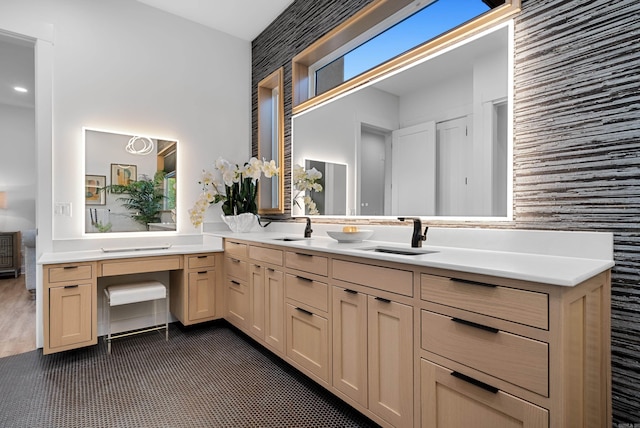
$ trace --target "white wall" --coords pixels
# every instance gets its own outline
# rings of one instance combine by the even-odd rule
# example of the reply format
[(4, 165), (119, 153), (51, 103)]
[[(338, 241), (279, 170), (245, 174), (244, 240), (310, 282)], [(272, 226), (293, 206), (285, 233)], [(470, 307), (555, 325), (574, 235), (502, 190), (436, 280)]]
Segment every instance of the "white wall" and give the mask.
[(7, 209), (0, 211), (0, 231), (23, 231), (35, 228), (36, 171), (35, 164), (35, 114), (33, 108), (19, 107), (0, 104), (0, 191), (7, 192)]
[(52, 76), (52, 105), (53, 127), (51, 189), (39, 189), (40, 193), (51, 191), (55, 202), (71, 202), (72, 217), (52, 215), (52, 233), (54, 241), (83, 238), (83, 212), (84, 151), (82, 133), (83, 126), (132, 134), (150, 135), (178, 140), (178, 233), (185, 234), (198, 232), (189, 223), (187, 210), (200, 192), (197, 183), (202, 168), (209, 168), (218, 156), (240, 161), (248, 157), (250, 150), (250, 43), (129, 0), (111, 0), (107, 2), (79, 0), (3, 0), (0, 4), (0, 29), (12, 22), (23, 22), (25, 27), (51, 24), (54, 30)]
[(331, 102), (325, 105), (296, 117), (293, 122), (293, 131), (295, 135), (295, 144), (292, 155), (292, 164), (305, 165), (304, 160), (309, 159), (348, 165), (347, 172), (347, 184), (348, 190), (347, 213), (355, 212), (356, 202), (356, 194), (355, 189), (357, 166), (357, 148), (360, 138), (361, 123), (391, 130), (398, 128), (398, 101), (397, 97), (385, 92), (370, 87)]

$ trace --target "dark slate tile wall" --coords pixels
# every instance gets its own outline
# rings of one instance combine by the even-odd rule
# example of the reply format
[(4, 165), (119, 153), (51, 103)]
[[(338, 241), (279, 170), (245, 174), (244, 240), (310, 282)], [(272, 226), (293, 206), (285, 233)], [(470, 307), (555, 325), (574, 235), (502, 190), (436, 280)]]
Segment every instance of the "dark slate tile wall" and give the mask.
[[(262, 33), (252, 43), (252, 138), (253, 156), (257, 155), (257, 84), (265, 77), (280, 67), (284, 67), (285, 155), (285, 207), (291, 207), (291, 190), (289, 176), (291, 169), (291, 122), (292, 100), (292, 68), (291, 61), (294, 56), (342, 22), (350, 17), (363, 7), (371, 2), (371, 0), (297, 0), (289, 7)], [(291, 209), (287, 209), (284, 217), (288, 217)]]
[(640, 227), (640, 73), (640, 2), (633, 0), (562, 1), (556, 0), (524, 0), (521, 14), (516, 18), (515, 81), (514, 209), (517, 228), (609, 231), (614, 233), (614, 256), (616, 264), (612, 276), (612, 365), (614, 422), (640, 423)]
[[(537, 229), (604, 231), (614, 232), (614, 255), (616, 263), (612, 277), (612, 336), (613, 422), (640, 423), (640, 212), (640, 41), (640, 2), (636, 0), (522, 0), (522, 11), (515, 19), (514, 194), (514, 223), (505, 227)], [(281, 65), (285, 71), (285, 171), (290, 172), (291, 58), (318, 38), (369, 3), (369, 0), (297, 0), (253, 42), (253, 148), (257, 154), (256, 86), (259, 81)], [(290, 182), (286, 181), (286, 203), (289, 207)]]

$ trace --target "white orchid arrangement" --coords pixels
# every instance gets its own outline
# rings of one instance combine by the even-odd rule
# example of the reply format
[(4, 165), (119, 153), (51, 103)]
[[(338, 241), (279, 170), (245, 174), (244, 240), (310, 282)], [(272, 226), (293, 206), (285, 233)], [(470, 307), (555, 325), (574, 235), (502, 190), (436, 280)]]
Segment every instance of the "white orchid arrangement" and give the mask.
[(203, 170), (199, 183), (202, 187), (202, 191), (192, 208), (188, 210), (191, 222), (196, 227), (201, 225), (204, 219), (204, 215), (209, 205), (223, 202), (221, 209), (225, 215), (235, 215), (245, 213), (257, 214), (257, 182), (263, 174), (267, 179), (279, 174), (279, 170), (274, 160), (260, 160), (254, 157), (250, 158), (243, 166), (231, 163), (221, 157), (216, 160), (214, 172)]
[(315, 168), (316, 167), (306, 170), (300, 165), (296, 164), (293, 168), (293, 187), (297, 192), (294, 197), (294, 204), (302, 209), (299, 198), (303, 193), (302, 202), (308, 210), (308, 214), (313, 215), (319, 215), (315, 201), (311, 198), (311, 192), (322, 192), (324, 187), (318, 182), (322, 177), (322, 173)]

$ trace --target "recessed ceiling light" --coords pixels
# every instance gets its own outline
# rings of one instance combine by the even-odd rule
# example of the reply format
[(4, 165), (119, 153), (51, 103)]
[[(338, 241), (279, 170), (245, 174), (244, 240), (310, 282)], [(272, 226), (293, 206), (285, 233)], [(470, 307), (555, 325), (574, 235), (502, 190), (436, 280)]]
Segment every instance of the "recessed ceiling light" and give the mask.
[(22, 87), (14, 87), (14, 89), (15, 91), (25, 93), (29, 91), (26, 88)]

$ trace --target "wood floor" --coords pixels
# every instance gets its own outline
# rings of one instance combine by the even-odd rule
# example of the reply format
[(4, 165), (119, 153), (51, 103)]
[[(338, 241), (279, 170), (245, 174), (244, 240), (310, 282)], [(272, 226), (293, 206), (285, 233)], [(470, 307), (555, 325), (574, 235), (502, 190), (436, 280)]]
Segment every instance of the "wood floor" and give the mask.
[(25, 276), (21, 275), (17, 279), (12, 276), (0, 277), (0, 358), (31, 351), (36, 349), (35, 342), (35, 301), (25, 287)]

